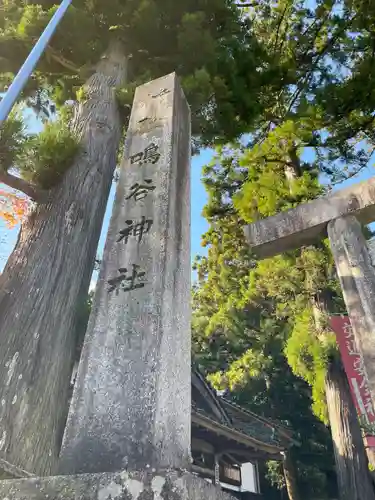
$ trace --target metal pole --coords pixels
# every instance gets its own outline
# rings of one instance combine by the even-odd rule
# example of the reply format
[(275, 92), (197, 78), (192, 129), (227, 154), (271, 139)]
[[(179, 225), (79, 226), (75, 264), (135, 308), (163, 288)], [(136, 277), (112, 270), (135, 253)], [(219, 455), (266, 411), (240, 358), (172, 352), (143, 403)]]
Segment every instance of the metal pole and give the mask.
[(59, 7), (53, 16), (42, 34), (22, 66), (0, 103), (0, 127), (8, 116), (14, 104), (21, 92), (39, 60), (61, 20), (66, 12), (72, 0), (63, 0)]

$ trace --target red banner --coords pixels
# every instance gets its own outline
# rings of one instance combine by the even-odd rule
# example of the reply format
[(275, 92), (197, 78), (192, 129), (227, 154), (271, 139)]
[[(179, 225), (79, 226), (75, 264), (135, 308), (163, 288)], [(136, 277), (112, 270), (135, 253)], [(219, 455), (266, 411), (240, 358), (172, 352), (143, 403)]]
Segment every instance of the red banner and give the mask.
[[(335, 332), (340, 351), (343, 364), (348, 380), (353, 400), (357, 410), (361, 423), (368, 425), (375, 424), (375, 414), (366, 374), (364, 370), (362, 356), (357, 348), (349, 317), (345, 316), (331, 316), (330, 321), (332, 329)], [(375, 436), (365, 433), (368, 447), (375, 447)]]

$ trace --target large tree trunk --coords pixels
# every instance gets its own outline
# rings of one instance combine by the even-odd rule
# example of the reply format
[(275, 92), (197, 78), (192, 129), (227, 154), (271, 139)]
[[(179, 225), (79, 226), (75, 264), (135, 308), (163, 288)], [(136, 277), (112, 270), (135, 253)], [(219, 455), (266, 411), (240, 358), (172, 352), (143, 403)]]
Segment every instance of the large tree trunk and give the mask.
[(327, 403), (335, 456), (339, 492), (340, 500), (375, 500), (375, 494), (368, 468), (368, 464), (356, 411), (351, 396), (346, 376), (338, 360), (332, 360), (329, 365), (325, 383)]
[(283, 465), (285, 481), (289, 500), (301, 500), (297, 483), (297, 474), (294, 462), (290, 455), (290, 451), (286, 451), (284, 457)]
[(39, 206), (22, 227), (17, 244), (0, 279), (0, 434), (0, 457), (30, 472), (40, 475), (52, 474), (57, 461), (67, 410), (67, 401), (70, 377), (76, 344), (75, 333), (76, 313), (81, 297), (87, 293), (116, 161), (122, 126), (115, 96), (115, 87), (124, 82), (126, 77), (127, 59), (120, 43), (112, 44), (97, 66), (94, 73), (86, 83), (86, 100), (78, 105), (72, 125), (82, 139), (82, 149), (61, 183), (53, 192), (48, 202)]
[[(301, 500), (301, 498), (297, 482), (297, 471), (293, 460), (291, 457), (291, 453), (287, 450), (284, 456), (283, 467), (286, 487), (288, 495), (289, 500)], [(284, 166), (284, 174), (289, 184), (289, 188), (291, 193), (293, 192), (293, 182), (301, 175), (301, 171), (299, 159), (296, 153), (293, 157), (294, 164), (291, 157), (290, 160), (290, 164)], [(288, 150), (289, 156), (292, 156), (290, 151)], [(284, 146), (286, 144), (281, 144)], [(286, 159), (289, 161), (289, 158)]]

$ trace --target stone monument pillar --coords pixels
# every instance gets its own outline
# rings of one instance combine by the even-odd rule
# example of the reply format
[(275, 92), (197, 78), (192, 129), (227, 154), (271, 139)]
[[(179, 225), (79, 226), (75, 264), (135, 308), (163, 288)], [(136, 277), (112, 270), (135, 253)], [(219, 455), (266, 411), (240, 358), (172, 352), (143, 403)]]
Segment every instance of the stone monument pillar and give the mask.
[(137, 470), (149, 467), (155, 469), (171, 467), (187, 468), (189, 463), (191, 403), (190, 318), (190, 111), (175, 73), (139, 87), (136, 91), (114, 205), (95, 297), (81, 358), (61, 453), (60, 473), (110, 472), (124, 469)]
[(187, 472), (190, 460), (191, 381), (190, 340), (190, 126), (189, 109), (175, 75), (172, 74), (137, 88), (128, 132), (123, 163), (100, 275), (80, 363), (61, 453), (60, 476), (6, 480), (0, 481), (0, 500), (207, 500), (231, 500), (229, 496), (213, 485)]

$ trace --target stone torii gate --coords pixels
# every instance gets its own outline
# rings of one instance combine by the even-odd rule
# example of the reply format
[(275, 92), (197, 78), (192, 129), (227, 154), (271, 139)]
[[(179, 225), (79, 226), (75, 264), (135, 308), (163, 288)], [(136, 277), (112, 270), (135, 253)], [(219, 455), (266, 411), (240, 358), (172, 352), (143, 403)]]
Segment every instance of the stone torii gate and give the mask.
[(245, 229), (245, 236), (254, 253), (261, 258), (271, 257), (281, 253), (316, 243), (328, 235), (348, 314), (350, 318), (357, 346), (362, 356), (364, 370), (371, 393), (373, 403), (375, 403), (375, 269), (372, 264), (370, 253), (362, 231), (362, 225), (375, 221), (375, 176), (369, 180), (362, 182), (289, 210), (248, 225)]

